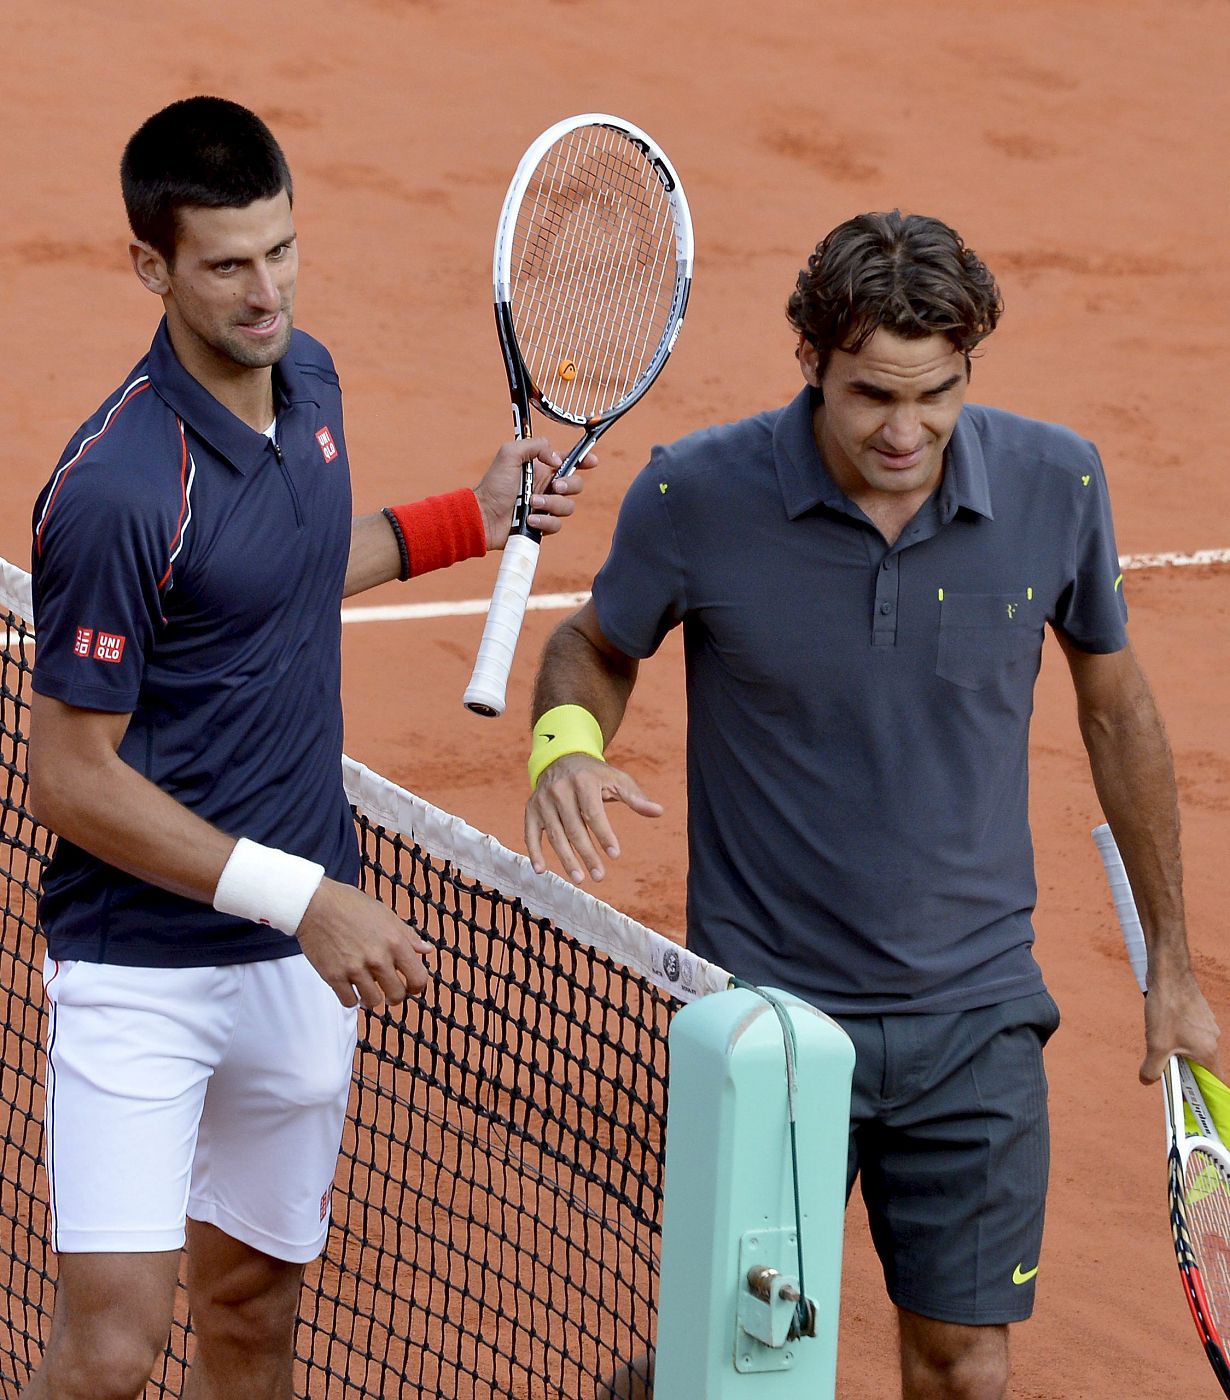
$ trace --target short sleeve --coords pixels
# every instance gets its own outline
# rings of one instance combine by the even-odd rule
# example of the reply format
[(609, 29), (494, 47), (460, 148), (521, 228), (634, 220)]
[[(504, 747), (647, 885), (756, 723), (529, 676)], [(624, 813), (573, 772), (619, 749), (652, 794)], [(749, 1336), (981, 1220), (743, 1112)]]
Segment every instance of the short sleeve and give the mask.
[(1097, 653), (1111, 653), (1127, 646), (1127, 613), (1107, 485), (1101, 459), (1092, 444), (1085, 443), (1087, 458), (1075, 480), (1076, 521), (1068, 583), (1057, 601), (1054, 625), (1081, 650)]
[(604, 635), (630, 657), (644, 658), (654, 654), (668, 631), (681, 621), (687, 608), (685, 574), (673, 514), (680, 492), (671, 497), (671, 475), (661, 448), (634, 481), (622, 504), (608, 557), (593, 585), (593, 599)]
[(37, 640), (33, 682), (35, 691), (78, 707), (128, 714), (137, 706), (148, 654), (161, 619), (159, 570), (167, 567), (168, 535), (156, 503), (139, 499), (133, 491), (114, 490), (122, 470), (90, 461), (51, 481), (36, 505), (32, 576)]

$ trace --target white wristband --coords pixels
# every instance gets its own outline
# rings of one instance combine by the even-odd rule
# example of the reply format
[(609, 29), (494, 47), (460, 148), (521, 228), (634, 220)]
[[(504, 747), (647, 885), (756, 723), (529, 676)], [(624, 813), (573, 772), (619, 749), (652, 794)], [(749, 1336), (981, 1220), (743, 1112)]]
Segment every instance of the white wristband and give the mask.
[(290, 936), (295, 934), (312, 898), (324, 877), (324, 866), (278, 849), (264, 846), (245, 838), (239, 838), (221, 874), (213, 898), (213, 908), (219, 912), (234, 915), (275, 928)]

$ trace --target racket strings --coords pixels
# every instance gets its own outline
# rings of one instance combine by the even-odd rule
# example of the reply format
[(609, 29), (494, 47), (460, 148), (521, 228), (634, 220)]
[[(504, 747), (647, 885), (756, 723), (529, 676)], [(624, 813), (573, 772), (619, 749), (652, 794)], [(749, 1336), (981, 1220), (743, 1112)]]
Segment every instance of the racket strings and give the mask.
[[(632, 358), (645, 336), (646, 307), (652, 308), (652, 293), (663, 283), (667, 260), (657, 256), (657, 277), (635, 279), (636, 263), (653, 265), (655, 235), (660, 250), (662, 231), (669, 231), (669, 203), (656, 176), (642, 159), (638, 170), (632, 157), (640, 154), (617, 133), (591, 127), (580, 152), (582, 180), (578, 181), (576, 163), (560, 161), (551, 181), (540, 184), (534, 206), (546, 236), (556, 238), (549, 269), (552, 279), (537, 288), (546, 317), (533, 376), (546, 393), (561, 365), (570, 366), (552, 397), (562, 411), (581, 416), (615, 405), (636, 381), (643, 367)], [(657, 217), (647, 230), (628, 194), (642, 200), (646, 190), (657, 193)], [(566, 300), (557, 294), (562, 285), (569, 288)], [(612, 149), (612, 139), (624, 147)], [(545, 288), (555, 295), (541, 297)]]
[[(652, 267), (660, 263), (658, 238), (669, 220), (669, 203), (659, 181), (638, 150), (618, 132), (592, 127), (576, 133), (579, 150), (569, 153), (561, 142), (555, 151), (565, 182), (554, 181), (553, 193), (562, 193), (575, 209), (583, 210), (584, 222), (572, 251), (573, 263), (592, 249), (600, 237), (605, 243), (608, 266), (590, 260), (587, 292), (594, 294), (599, 278), (616, 267), (629, 269), (631, 257), (637, 257), (642, 266)], [(643, 210), (647, 195), (655, 220), (648, 228), (639, 220), (638, 205)], [(543, 209), (538, 209), (558, 225), (559, 210)], [(564, 269), (567, 276), (576, 276), (575, 265)]]
[(619, 131), (592, 125), (569, 132), (546, 153), (530, 181), (518, 213), (514, 234), (510, 291), (519, 346), (536, 388), (562, 415), (582, 421), (614, 408), (634, 390), (671, 328), (676, 291), (675, 212), (669, 195), (646, 156)]
[(1184, 1170), (1184, 1191), (1188, 1240), (1200, 1271), (1211, 1317), (1223, 1339), (1230, 1335), (1230, 1177), (1221, 1161), (1195, 1145), (1188, 1156)]
[(627, 303), (622, 343), (615, 347), (614, 359), (617, 376), (633, 384), (644, 366), (634, 363), (638, 350), (651, 350), (655, 344), (648, 339), (653, 323), (652, 313), (664, 285), (666, 268), (673, 263), (673, 227), (669, 202), (656, 176), (643, 162), (635, 169), (644, 194), (656, 196), (650, 205), (654, 216), (652, 226), (625, 221), (624, 233), (627, 254), (634, 258), (640, 276)]

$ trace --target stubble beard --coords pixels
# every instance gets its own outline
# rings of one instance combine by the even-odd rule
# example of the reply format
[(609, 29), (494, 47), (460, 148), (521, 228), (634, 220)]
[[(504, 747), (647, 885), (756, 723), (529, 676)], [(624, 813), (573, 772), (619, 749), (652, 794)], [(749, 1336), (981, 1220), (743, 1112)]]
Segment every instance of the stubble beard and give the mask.
[(283, 327), (276, 340), (261, 344), (254, 344), (244, 339), (238, 331), (228, 332), (216, 347), (228, 358), (241, 367), (254, 369), (271, 367), (283, 358), (289, 348), (293, 329), (293, 311), (290, 306), (282, 307)]

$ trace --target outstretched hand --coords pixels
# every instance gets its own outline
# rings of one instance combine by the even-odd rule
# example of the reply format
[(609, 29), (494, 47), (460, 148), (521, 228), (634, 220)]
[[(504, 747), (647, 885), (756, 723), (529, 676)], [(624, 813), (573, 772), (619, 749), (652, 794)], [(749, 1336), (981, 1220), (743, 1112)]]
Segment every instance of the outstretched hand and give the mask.
[(576, 753), (563, 756), (544, 770), (528, 803), (525, 816), (525, 833), (527, 848), (534, 870), (541, 875), (547, 868), (542, 842), (544, 833), (571, 879), (580, 884), (587, 869), (596, 881), (606, 874), (600, 851), (615, 859), (620, 855), (618, 842), (604, 809), (604, 803), (620, 801), (640, 815), (657, 818), (663, 811), (662, 805), (648, 798), (630, 775), (588, 754)]
[(598, 458), (591, 452), (578, 463), (577, 473), (554, 480), (554, 474), (563, 460), (544, 437), (536, 436), (505, 443), (499, 450), (483, 478), (474, 489), (484, 524), (488, 550), (503, 548), (507, 539), (513, 507), (521, 491), (524, 463), (535, 461), (534, 487), (528, 524), (543, 535), (556, 534), (575, 509), (576, 498), (584, 488), (578, 473), (598, 466)]

